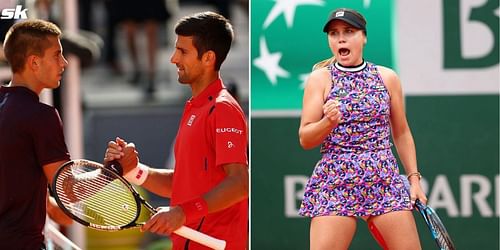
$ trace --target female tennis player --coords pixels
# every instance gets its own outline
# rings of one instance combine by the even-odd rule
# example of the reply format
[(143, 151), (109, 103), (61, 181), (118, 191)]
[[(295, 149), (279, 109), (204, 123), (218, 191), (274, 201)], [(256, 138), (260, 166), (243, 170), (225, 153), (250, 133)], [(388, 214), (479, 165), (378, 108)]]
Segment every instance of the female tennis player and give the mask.
[[(416, 227), (412, 212), (412, 201), (418, 198), (425, 203), (427, 199), (419, 183), (421, 177), (417, 167), (415, 146), (405, 115), (401, 85), (397, 75), (391, 69), (368, 62), (363, 59), (363, 50), (367, 41), (366, 22), (365, 18), (355, 10), (342, 8), (332, 12), (322, 30), (327, 34), (329, 45), (335, 58), (317, 66), (308, 79), (303, 98), (303, 108), (299, 132), (300, 142), (303, 148), (308, 149), (321, 145), (322, 158), (317, 164), (306, 186), (304, 197), (299, 211), (300, 215), (312, 218), (310, 229), (310, 249), (348, 249), (355, 232), (357, 217), (367, 221), (371, 232), (384, 249), (421, 249)], [(411, 186), (410, 195), (406, 190), (399, 172), (397, 162), (391, 150), (390, 134), (392, 129), (393, 139)]]

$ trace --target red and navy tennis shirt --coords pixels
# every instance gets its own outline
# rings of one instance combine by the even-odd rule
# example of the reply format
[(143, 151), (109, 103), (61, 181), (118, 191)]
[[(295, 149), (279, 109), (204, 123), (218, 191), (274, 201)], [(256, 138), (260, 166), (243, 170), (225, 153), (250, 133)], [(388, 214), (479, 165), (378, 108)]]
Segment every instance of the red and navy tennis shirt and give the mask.
[[(177, 135), (174, 151), (176, 160), (172, 191), (171, 205), (174, 206), (201, 196), (211, 190), (223, 180), (226, 175), (222, 166), (226, 164), (237, 163), (248, 165), (247, 151), (248, 137), (246, 121), (244, 114), (240, 106), (225, 88), (221, 80), (217, 79), (198, 95), (189, 100), (186, 104)], [(248, 234), (248, 199), (245, 200), (219, 212), (209, 214), (200, 220), (193, 222), (187, 222), (186, 226), (190, 227), (217, 238), (226, 240), (228, 249), (246, 249)], [(176, 235), (171, 235), (174, 243), (174, 249), (185, 249), (188, 243), (190, 249), (208, 249), (200, 245)]]

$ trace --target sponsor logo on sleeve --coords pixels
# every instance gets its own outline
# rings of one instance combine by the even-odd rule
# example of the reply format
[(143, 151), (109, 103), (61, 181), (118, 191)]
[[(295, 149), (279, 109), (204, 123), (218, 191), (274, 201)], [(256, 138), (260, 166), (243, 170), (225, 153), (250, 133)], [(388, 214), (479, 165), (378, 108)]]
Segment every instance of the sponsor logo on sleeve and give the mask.
[(243, 130), (235, 128), (216, 128), (216, 133), (235, 133), (241, 135), (243, 134)]

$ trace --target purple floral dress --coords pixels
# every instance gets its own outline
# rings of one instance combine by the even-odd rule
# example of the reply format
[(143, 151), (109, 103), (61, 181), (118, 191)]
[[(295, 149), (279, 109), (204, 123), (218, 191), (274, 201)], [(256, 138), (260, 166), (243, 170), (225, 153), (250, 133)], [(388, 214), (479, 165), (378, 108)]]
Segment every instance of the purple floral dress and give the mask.
[(300, 215), (310, 217), (333, 215), (342, 216), (375, 216), (393, 211), (408, 210), (412, 209), (408, 192), (399, 173), (397, 162), (391, 150), (390, 133), (390, 97), (375, 64), (365, 62), (360, 67), (352, 68), (345, 68), (337, 64), (329, 66), (333, 81), (331, 90), (328, 96), (328, 100), (333, 99), (339, 101), (339, 108), (342, 115), (341, 122), (326, 138), (321, 147), (322, 157), (316, 165), (312, 175), (306, 186), (303, 200), (299, 211)]

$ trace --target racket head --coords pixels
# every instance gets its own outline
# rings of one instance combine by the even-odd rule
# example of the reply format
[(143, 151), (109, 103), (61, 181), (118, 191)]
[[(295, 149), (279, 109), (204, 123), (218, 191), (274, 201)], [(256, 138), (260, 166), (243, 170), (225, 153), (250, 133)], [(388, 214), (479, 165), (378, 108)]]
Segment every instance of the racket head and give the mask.
[(427, 206), (422, 203), (417, 199), (415, 202), (415, 206), (424, 219), (428, 227), (431, 232), (433, 238), (440, 249), (445, 250), (456, 250), (450, 236), (447, 231), (444, 225), (435, 211), (431, 207)]
[(65, 162), (57, 171), (53, 179), (52, 187), (55, 200), (63, 212), (82, 225), (99, 230), (112, 231), (138, 226), (136, 222), (140, 214), (141, 205), (136, 192), (130, 184), (114, 171), (106, 167), (99, 163), (82, 159)]

